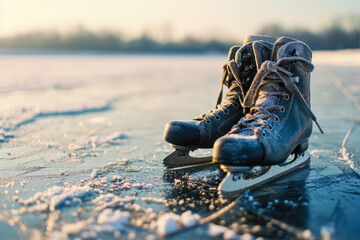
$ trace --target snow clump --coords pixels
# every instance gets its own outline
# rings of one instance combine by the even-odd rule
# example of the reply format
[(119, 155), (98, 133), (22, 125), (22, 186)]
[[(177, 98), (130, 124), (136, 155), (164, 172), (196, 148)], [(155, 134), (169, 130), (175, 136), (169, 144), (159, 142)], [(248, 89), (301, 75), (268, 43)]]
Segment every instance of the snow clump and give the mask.
[(50, 188), (43, 192), (37, 192), (34, 196), (24, 200), (19, 198), (18, 202), (23, 205), (42, 204), (47, 204), (50, 211), (54, 211), (59, 208), (65, 205), (73, 205), (80, 202), (85, 197), (92, 192), (91, 188), (87, 185), (83, 186), (77, 186), (74, 185), (70, 186), (54, 186)]

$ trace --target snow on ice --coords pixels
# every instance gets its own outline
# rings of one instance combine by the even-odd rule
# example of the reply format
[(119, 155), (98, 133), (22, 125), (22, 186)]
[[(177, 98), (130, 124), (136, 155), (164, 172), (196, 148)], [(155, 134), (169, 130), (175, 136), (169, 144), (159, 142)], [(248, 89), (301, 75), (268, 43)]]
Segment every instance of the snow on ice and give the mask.
[(33, 197), (24, 200), (19, 198), (18, 202), (24, 205), (38, 204), (39, 210), (43, 209), (45, 203), (50, 211), (54, 211), (58, 208), (64, 205), (69, 205), (80, 202), (82, 201), (80, 200), (92, 192), (89, 186), (85, 185), (86, 186), (54, 186), (50, 188), (43, 192), (36, 193)]
[(179, 216), (173, 213), (168, 213), (163, 215), (162, 215), (157, 222), (157, 232), (160, 236), (165, 237), (177, 231), (179, 228), (178, 226)]

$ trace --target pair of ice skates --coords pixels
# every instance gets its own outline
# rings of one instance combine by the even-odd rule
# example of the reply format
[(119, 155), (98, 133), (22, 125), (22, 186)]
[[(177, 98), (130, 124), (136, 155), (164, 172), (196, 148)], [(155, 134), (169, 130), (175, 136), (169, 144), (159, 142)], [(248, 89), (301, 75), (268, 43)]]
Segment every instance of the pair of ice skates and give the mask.
[[(311, 62), (312, 54), (310, 48), (303, 42), (291, 38), (283, 37), (276, 40), (270, 37), (260, 36), (249, 36), (242, 46), (234, 46), (229, 50), (228, 63), (224, 65), (223, 70), (222, 83), (215, 109), (192, 120), (186, 121), (173, 121), (167, 124), (164, 134), (165, 141), (171, 143), (176, 150), (164, 159), (164, 163), (168, 168), (193, 166), (200, 164), (219, 163), (224, 171), (229, 173), (218, 187), (223, 198), (228, 198), (250, 188), (267, 182), (305, 165), (311, 157), (307, 151), (309, 138), (312, 131), (312, 120), (316, 123), (321, 131), (314, 115), (310, 109), (310, 73), (314, 69)], [(188, 153), (199, 148), (213, 148), (213, 157), (193, 158)], [(227, 86), (229, 90), (226, 96), (222, 101), (223, 84)]]

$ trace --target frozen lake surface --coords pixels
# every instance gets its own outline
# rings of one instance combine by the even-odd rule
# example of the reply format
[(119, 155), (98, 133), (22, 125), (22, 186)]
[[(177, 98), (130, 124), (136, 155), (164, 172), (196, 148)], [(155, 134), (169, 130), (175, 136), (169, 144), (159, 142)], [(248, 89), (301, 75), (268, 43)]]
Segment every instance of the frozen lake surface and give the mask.
[[(227, 204), (219, 201), (216, 188), (224, 174), (215, 167), (170, 172), (163, 169), (162, 160), (173, 149), (162, 140), (163, 128), (168, 121), (193, 118), (211, 109), (215, 104), (226, 56), (218, 55), (74, 55), (0, 55), (0, 223), (1, 239), (114, 239), (158, 239), (168, 231), (190, 226), (205, 217), (223, 208)], [(312, 75), (312, 108), (326, 134), (321, 135), (315, 127), (310, 142), (311, 161), (309, 166), (270, 184), (244, 193), (239, 205), (210, 224), (174, 234), (170, 239), (182, 239), (190, 236), (194, 239), (214, 238), (269, 239), (289, 238), (358, 239), (360, 223), (360, 51), (349, 50), (333, 52), (314, 52), (315, 71)], [(212, 153), (204, 150), (201, 154)]]

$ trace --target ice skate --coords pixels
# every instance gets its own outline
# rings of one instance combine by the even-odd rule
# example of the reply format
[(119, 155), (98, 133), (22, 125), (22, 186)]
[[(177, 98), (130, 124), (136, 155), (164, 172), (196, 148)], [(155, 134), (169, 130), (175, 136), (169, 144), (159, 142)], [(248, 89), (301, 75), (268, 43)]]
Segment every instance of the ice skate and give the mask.
[[(228, 59), (228, 63), (224, 65), (220, 91), (215, 108), (207, 113), (200, 116), (192, 120), (170, 122), (166, 125), (164, 133), (164, 140), (170, 143), (175, 149), (175, 151), (163, 159), (164, 165), (170, 168), (192, 165), (205, 164), (212, 164), (212, 157), (191, 157), (188, 152), (201, 148), (212, 148), (215, 141), (220, 137), (228, 133), (232, 126), (238, 122), (240, 118), (244, 116), (242, 106), (242, 102), (256, 74), (262, 63), (270, 58), (274, 40), (273, 38), (262, 36), (250, 36), (245, 41), (243, 46), (234, 46), (229, 50)], [(227, 86), (229, 90), (223, 101), (222, 98), (223, 85)]]
[[(304, 165), (309, 161), (309, 155), (306, 151), (308, 147), (308, 140), (312, 131), (312, 120), (316, 123), (321, 131), (314, 115), (310, 109), (310, 72), (314, 69), (311, 60), (311, 51), (307, 45), (294, 39), (284, 37), (277, 40), (272, 51), (271, 61), (264, 62), (254, 79), (244, 101), (243, 108), (250, 108), (249, 113), (239, 121), (227, 135), (220, 138), (214, 143), (214, 154), (213, 161), (222, 164), (222, 168), (229, 172), (219, 187), (222, 197), (226, 198), (279, 177)], [(294, 155), (292, 161), (290, 154)]]

